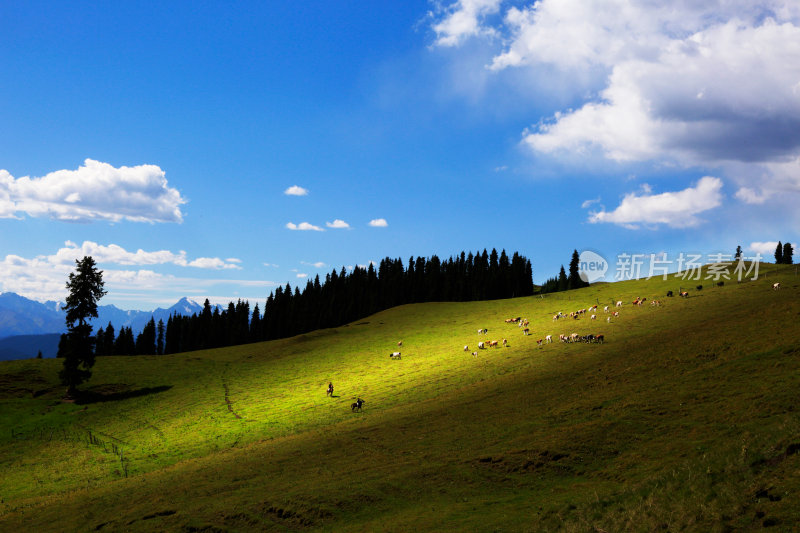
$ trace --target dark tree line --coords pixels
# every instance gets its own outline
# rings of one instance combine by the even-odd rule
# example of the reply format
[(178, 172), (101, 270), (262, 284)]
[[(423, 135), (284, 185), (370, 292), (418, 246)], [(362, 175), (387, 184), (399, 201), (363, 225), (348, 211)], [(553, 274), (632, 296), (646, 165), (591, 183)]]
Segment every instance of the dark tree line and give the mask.
[(562, 264), (558, 276), (546, 280), (541, 287), (540, 292), (545, 293), (557, 292), (590, 286), (588, 282), (580, 278), (580, 261), (578, 252), (574, 249), (569, 266), (569, 274), (568, 276)]
[(227, 346), (287, 337), (319, 329), (339, 326), (398, 305), (436, 301), (473, 301), (528, 296), (533, 294), (532, 269), (530, 261), (516, 252), (510, 259), (504, 250), (499, 253), (494, 249), (490, 252), (461, 254), (443, 261), (435, 255), (429, 258), (411, 256), (405, 266), (401, 259), (384, 258), (379, 264), (331, 271), (322, 281), (318, 276), (308, 281), (302, 290), (287, 283), (269, 295), (262, 311), (257, 304), (251, 311), (247, 301), (230, 302), (226, 309), (213, 308), (206, 299), (202, 311), (191, 316), (172, 315), (165, 326), (161, 320), (157, 326), (152, 319), (135, 341), (129, 328), (123, 327), (117, 335), (111, 324), (97, 332), (97, 355), (125, 355), (164, 354)]
[(790, 242), (783, 244), (779, 241), (777, 245), (776, 250), (774, 255), (776, 264), (793, 264), (793, 248)]

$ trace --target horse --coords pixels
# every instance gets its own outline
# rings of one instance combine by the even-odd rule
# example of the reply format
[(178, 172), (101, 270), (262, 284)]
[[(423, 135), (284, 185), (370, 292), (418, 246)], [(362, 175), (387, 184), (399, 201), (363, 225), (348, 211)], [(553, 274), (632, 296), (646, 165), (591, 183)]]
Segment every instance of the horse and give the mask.
[(365, 402), (365, 401), (359, 398), (355, 402), (351, 404), (351, 411), (355, 412), (356, 411), (361, 411), (362, 406)]

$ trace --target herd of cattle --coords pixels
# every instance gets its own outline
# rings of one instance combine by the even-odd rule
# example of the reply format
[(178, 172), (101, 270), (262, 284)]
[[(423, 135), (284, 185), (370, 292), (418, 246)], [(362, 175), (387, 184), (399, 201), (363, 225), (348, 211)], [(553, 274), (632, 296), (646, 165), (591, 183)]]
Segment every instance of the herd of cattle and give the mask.
[[(590, 320), (597, 320), (598, 305), (593, 305), (586, 308), (578, 309), (567, 314), (559, 312), (552, 316), (552, 321), (556, 322), (562, 319), (568, 319), (578, 320), (589, 313)], [(569, 335), (559, 334), (559, 340), (564, 343), (604, 343), (605, 339), (604, 334), (593, 334), (581, 335), (576, 332)], [(504, 319), (506, 324), (516, 324), (522, 331), (523, 336), (530, 336), (529, 319), (518, 316)], [(478, 341), (477, 346), (478, 350), (483, 350), (489, 348), (508, 347), (508, 340), (504, 337), (502, 340)], [(620, 312), (607, 305), (603, 309), (607, 322), (611, 323), (612, 319), (620, 316)], [(553, 338), (551, 334), (535, 341), (540, 349), (544, 344), (553, 343)], [(648, 299), (638, 297), (630, 302), (634, 306), (641, 307)], [(390, 352), (390, 359), (401, 359), (401, 351)], [(650, 303), (651, 307), (660, 307), (662, 304), (661, 300), (651, 299)], [(481, 328), (476, 331), (480, 335), (488, 335), (488, 328)], [(685, 298), (689, 296), (688, 291), (679, 290), (679, 295)], [(615, 301), (614, 308), (619, 308), (623, 307), (623, 301)], [(776, 290), (780, 289), (780, 283), (774, 283), (771, 289)], [(464, 345), (463, 352), (470, 352), (469, 345)], [(473, 358), (478, 356), (478, 351), (470, 351)], [(667, 297), (674, 297), (673, 291), (667, 291)], [(702, 290), (702, 286), (698, 286), (697, 290)], [(398, 347), (403, 345), (400, 340)], [(723, 285), (719, 282), (718, 287)]]

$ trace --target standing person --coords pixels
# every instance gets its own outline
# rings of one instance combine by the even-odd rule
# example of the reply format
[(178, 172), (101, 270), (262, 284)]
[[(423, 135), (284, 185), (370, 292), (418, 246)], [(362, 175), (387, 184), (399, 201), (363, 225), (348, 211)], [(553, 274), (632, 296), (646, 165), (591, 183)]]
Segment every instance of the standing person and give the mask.
[(329, 384), (327, 390), (327, 395), (332, 397), (333, 395), (334, 388), (331, 381)]

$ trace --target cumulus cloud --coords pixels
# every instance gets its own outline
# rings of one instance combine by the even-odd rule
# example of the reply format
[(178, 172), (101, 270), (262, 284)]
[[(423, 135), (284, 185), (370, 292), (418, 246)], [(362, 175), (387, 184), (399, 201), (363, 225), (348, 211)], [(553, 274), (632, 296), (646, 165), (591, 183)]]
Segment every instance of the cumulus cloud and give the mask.
[(372, 219), (368, 224), (369, 226), (374, 227), (386, 227), (388, 226), (388, 222), (383, 218)]
[(346, 222), (342, 220), (338, 219), (336, 219), (332, 222), (326, 222), (326, 226), (330, 228), (339, 229), (346, 229), (350, 228), (350, 225)]
[(65, 280), (75, 267), (75, 260), (91, 254), (99, 266), (108, 291), (118, 298), (130, 301), (139, 300), (144, 303), (163, 301), (171, 304), (175, 301), (163, 300), (163, 295), (178, 292), (185, 295), (204, 287), (216, 285), (235, 285), (247, 287), (264, 288), (276, 285), (270, 281), (236, 280), (214, 278), (210, 279), (169, 275), (157, 272), (151, 268), (160, 265), (176, 265), (189, 268), (204, 269), (241, 269), (229, 259), (207, 258), (188, 259), (185, 252), (174, 253), (167, 251), (148, 252), (141, 250), (130, 252), (117, 245), (104, 246), (88, 241), (79, 246), (71, 242), (51, 254), (43, 254), (28, 258), (12, 254), (0, 259), (0, 292), (13, 292), (38, 301), (52, 300), (61, 302), (66, 296)]
[[(648, 162), (689, 167), (716, 167), (739, 187), (735, 198), (748, 204), (763, 204), (783, 192), (800, 193), (800, 4), (783, 0), (727, 0), (723, 2), (704, 2), (632, 0), (528, 0), (523, 3), (506, 1), (491, 8), (502, 12), (502, 22), (456, 1), (437, 13), (432, 26), (440, 46), (457, 46), (473, 36), (494, 32), (500, 39), (483, 42), (494, 56), (485, 67), (495, 74), (508, 69), (528, 69), (532, 82), (531, 99), (556, 88), (573, 87), (573, 108), (553, 112), (548, 118), (532, 117), (533, 126), (523, 132), (523, 144), (535, 153), (571, 159), (599, 156), (617, 162)], [(455, 25), (463, 31), (439, 29), (457, 12), (472, 24)]]
[(298, 231), (324, 231), (324, 229), (320, 227), (311, 224), (307, 222), (302, 222), (299, 224), (295, 224), (290, 222), (286, 224), (287, 229)]
[(301, 261), (301, 264), (308, 266), (312, 266), (316, 268), (322, 268), (326, 266), (327, 266), (326, 263), (320, 261), (312, 263), (310, 262)]
[(767, 241), (765, 242), (751, 242), (748, 249), (752, 251), (760, 254), (766, 257), (772, 257), (776, 250), (779, 241)]
[(155, 165), (124, 166), (117, 168), (107, 163), (87, 159), (77, 170), (60, 170), (49, 173), (42, 177), (25, 177), (15, 178), (7, 171), (0, 169), (0, 218), (17, 218), (23, 214), (33, 217), (47, 217), (58, 220), (81, 222), (100, 220), (115, 222), (123, 220), (139, 222), (182, 222), (183, 217), (180, 206), (185, 203), (178, 190), (168, 186), (164, 171)]
[(285, 195), (294, 196), (304, 196), (308, 195), (308, 190), (299, 186), (295, 185), (286, 189), (284, 192)]
[(612, 212), (601, 211), (590, 213), (589, 223), (612, 223), (635, 229), (638, 224), (657, 225), (661, 224), (678, 228), (695, 226), (703, 221), (695, 215), (720, 206), (722, 199), (721, 191), (722, 181), (718, 178), (706, 176), (699, 180), (696, 186), (679, 191), (651, 195), (646, 192), (642, 194), (630, 193), (625, 196), (619, 206)]
[(305, 273), (297, 273), (296, 276), (298, 278), (306, 278), (308, 275)]
[(85, 241), (80, 245), (68, 240), (64, 246), (51, 256), (47, 256), (47, 260), (50, 264), (73, 267), (76, 259), (91, 255), (97, 263), (107, 263), (125, 265), (146, 265), (169, 264), (187, 267), (218, 270), (231, 269), (240, 270), (240, 259), (232, 258), (226, 259), (203, 257), (189, 260), (185, 251), (173, 252), (167, 250), (147, 251), (140, 249), (134, 252), (128, 251), (116, 244), (103, 245), (90, 241)]
[(442, 18), (432, 26), (437, 36), (436, 44), (440, 46), (454, 46), (459, 44), (467, 38), (479, 35), (495, 35), (495, 30), (489, 27), (484, 26), (482, 22), (485, 17), (499, 11), (501, 0), (459, 0), (437, 14)]

